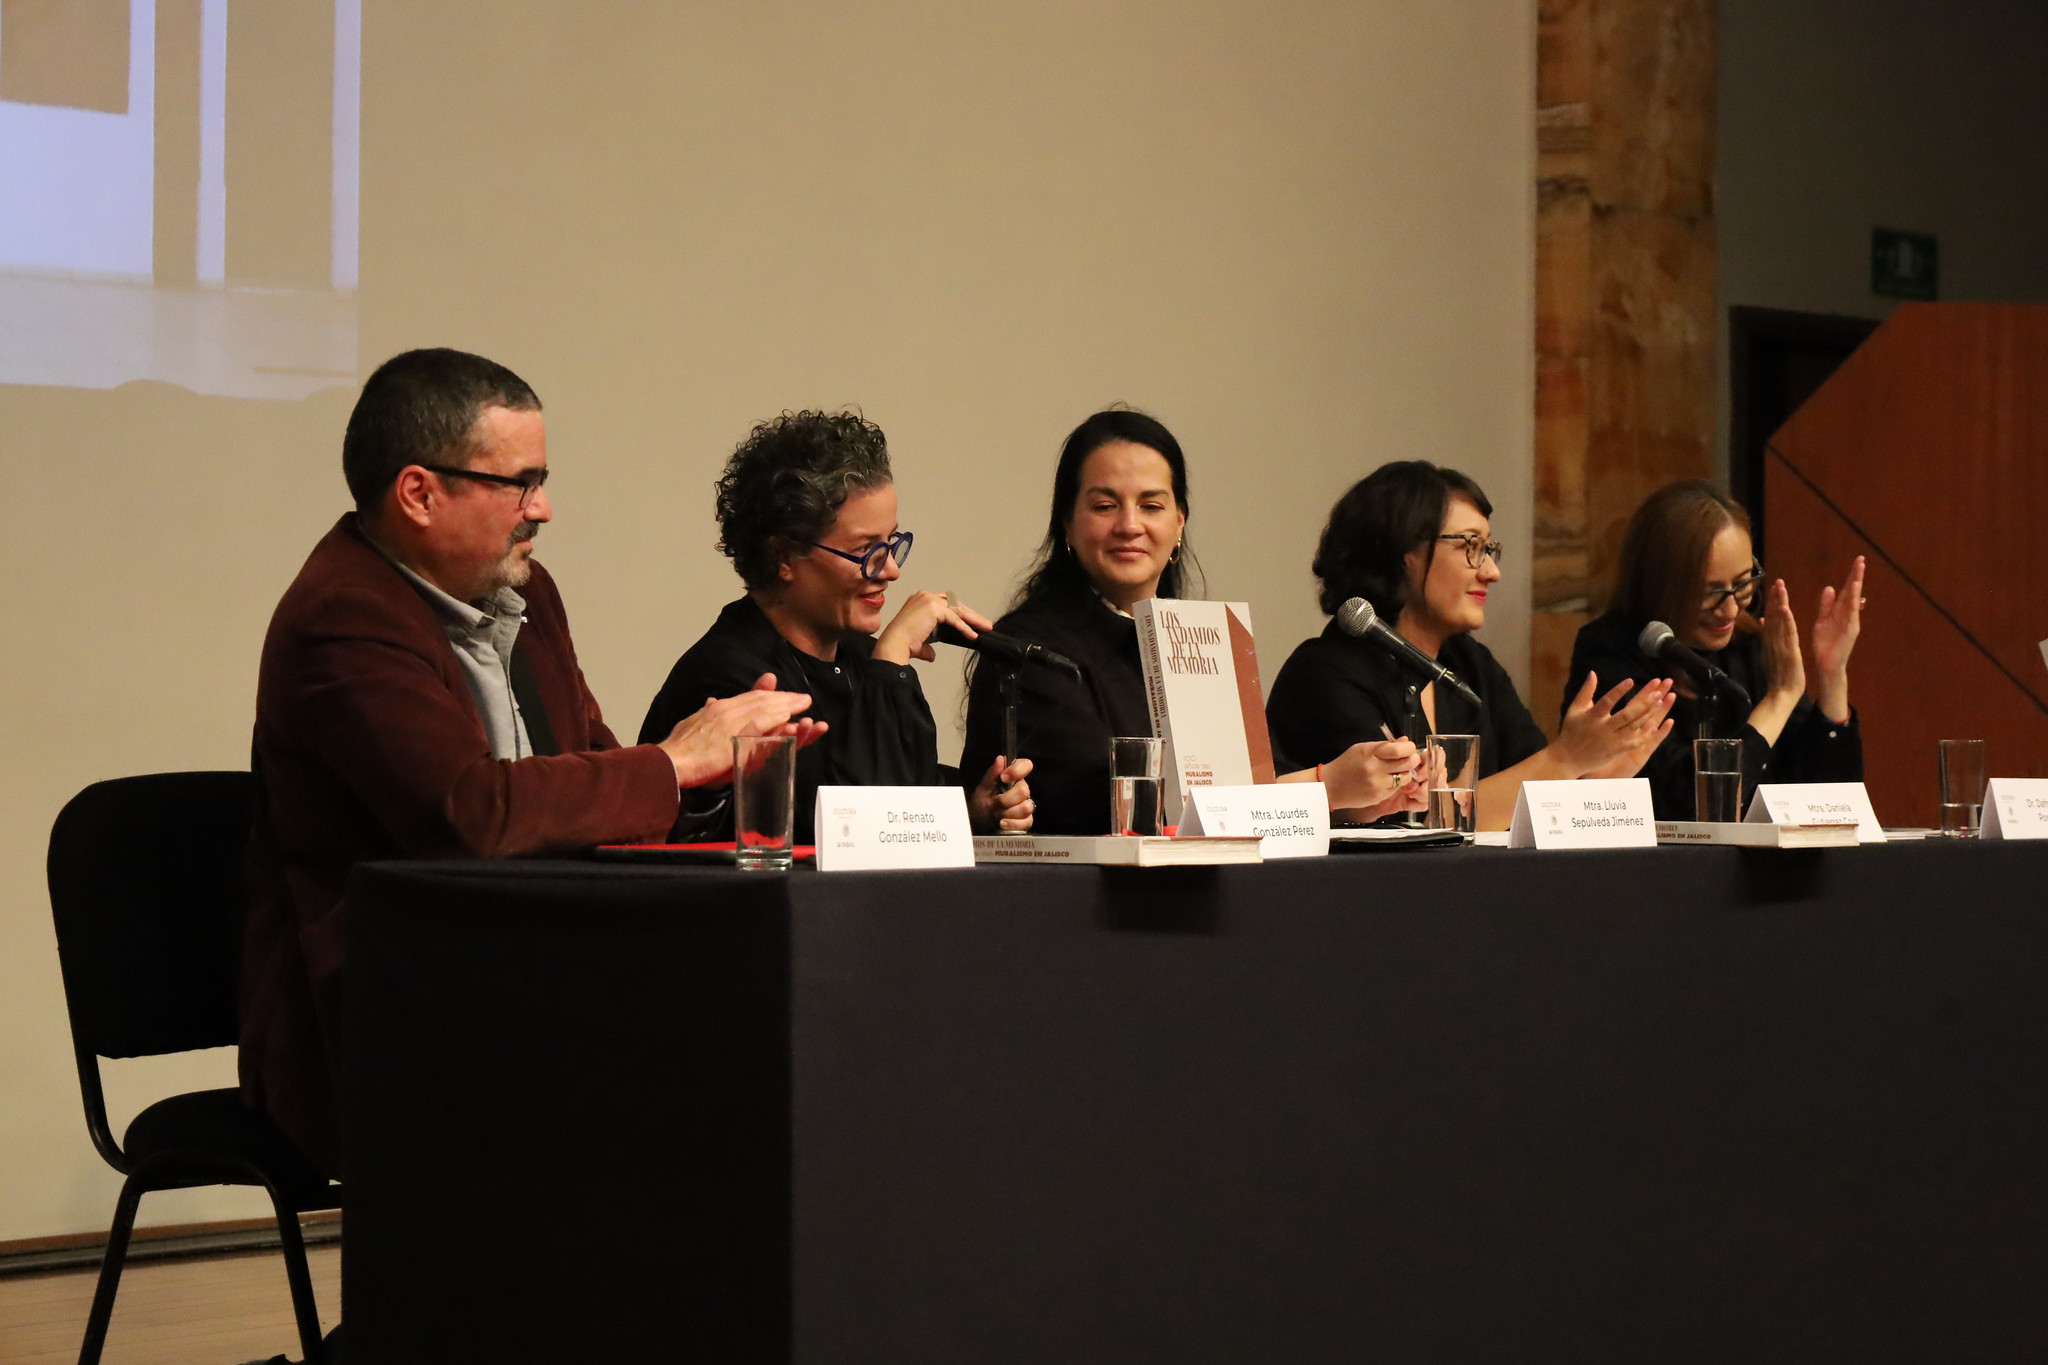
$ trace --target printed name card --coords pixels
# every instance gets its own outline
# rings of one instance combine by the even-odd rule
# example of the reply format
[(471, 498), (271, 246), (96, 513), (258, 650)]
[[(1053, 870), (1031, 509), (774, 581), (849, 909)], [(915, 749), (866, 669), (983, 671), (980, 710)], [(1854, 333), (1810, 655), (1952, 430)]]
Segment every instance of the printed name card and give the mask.
[(1877, 820), (1863, 783), (1807, 783), (1803, 784), (1759, 784), (1746, 815), (1746, 822), (1809, 825), (1855, 823), (1859, 843), (1885, 842), (1886, 837)]
[(1532, 781), (1522, 783), (1507, 840), (1509, 848), (1584, 849), (1657, 846), (1651, 791), (1645, 778)]
[(1980, 833), (1981, 838), (2024, 839), (2048, 838), (2048, 778), (1992, 778), (1988, 784), (1982, 811)]
[(1327, 789), (1322, 782), (1194, 787), (1189, 790), (1189, 803), (1177, 835), (1260, 836), (1263, 859), (1327, 856), (1330, 842), (1330, 822)]
[(975, 859), (964, 791), (957, 787), (821, 786), (817, 792), (814, 823), (817, 869), (826, 872), (860, 870), (972, 867)]

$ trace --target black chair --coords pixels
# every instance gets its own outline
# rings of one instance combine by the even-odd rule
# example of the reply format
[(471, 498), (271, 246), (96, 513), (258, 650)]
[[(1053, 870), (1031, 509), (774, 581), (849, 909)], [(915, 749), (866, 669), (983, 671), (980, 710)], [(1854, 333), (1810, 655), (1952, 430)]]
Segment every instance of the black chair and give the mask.
[(234, 1088), (175, 1095), (144, 1108), (116, 1144), (108, 1123), (98, 1059), (166, 1054), (237, 1042), (238, 982), (245, 898), (241, 869), (257, 793), (249, 772), (195, 772), (139, 776), (92, 784), (67, 803), (54, 824), (46, 870), (87, 1124), (97, 1150), (126, 1179), (118, 1202), (80, 1355), (81, 1365), (93, 1365), (101, 1354), (139, 1201), (150, 1191), (218, 1184), (261, 1186), (268, 1191), (276, 1213), (304, 1359), (324, 1362), (318, 1315), (297, 1214), (340, 1207), (341, 1188), (313, 1172), (266, 1115), (245, 1106)]

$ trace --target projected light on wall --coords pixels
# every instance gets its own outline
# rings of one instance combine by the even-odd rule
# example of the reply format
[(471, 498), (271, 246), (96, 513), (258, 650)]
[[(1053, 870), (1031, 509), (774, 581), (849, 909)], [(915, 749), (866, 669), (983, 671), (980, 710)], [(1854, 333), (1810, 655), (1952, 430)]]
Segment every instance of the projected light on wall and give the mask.
[(0, 383), (108, 388), (136, 380), (159, 380), (211, 395), (292, 399), (355, 380), (361, 0), (0, 0)]

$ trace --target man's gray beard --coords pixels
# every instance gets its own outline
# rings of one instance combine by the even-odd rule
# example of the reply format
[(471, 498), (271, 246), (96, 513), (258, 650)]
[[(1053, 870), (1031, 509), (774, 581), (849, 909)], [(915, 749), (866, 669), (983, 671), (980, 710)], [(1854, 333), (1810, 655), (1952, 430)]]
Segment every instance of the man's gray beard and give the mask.
[(532, 573), (532, 562), (530, 556), (521, 557), (517, 552), (520, 544), (533, 540), (538, 527), (533, 532), (515, 537), (508, 549), (507, 556), (499, 565), (490, 591), (495, 592), (503, 588), (521, 589), (530, 581)]

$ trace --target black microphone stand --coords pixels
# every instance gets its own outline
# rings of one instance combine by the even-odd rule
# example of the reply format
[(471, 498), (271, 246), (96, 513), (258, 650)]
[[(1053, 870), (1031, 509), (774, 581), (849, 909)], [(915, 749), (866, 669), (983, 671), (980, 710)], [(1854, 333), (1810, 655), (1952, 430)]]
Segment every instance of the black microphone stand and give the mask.
[(1007, 760), (1013, 763), (1018, 759), (1018, 717), (1020, 685), (1020, 670), (1014, 663), (1005, 667), (999, 686), (1002, 708), (1002, 722), (1004, 753)]
[(1720, 737), (1718, 733), (1722, 708), (1722, 694), (1717, 674), (1710, 672), (1701, 685), (1702, 714), (1696, 729), (1695, 738), (1711, 739)]

